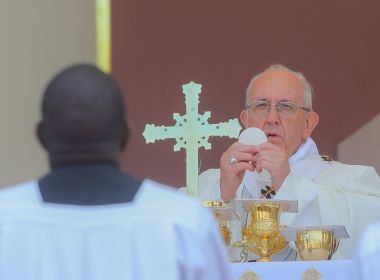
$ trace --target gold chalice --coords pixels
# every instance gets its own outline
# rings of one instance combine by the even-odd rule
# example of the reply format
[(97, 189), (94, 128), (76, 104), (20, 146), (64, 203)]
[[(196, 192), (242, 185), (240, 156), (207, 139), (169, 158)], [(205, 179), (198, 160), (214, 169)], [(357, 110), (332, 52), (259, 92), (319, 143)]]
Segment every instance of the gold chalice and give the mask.
[(260, 256), (257, 261), (271, 261), (273, 254), (279, 252), (285, 248), (287, 244), (281, 233), (279, 223), (281, 211), (281, 207), (279, 203), (267, 202), (252, 204), (250, 207), (251, 219), (251, 223), (248, 228), (248, 232), (246, 234), (246, 238), (245, 247)]
[(309, 261), (326, 260), (330, 260), (332, 256), (336, 251), (339, 245), (340, 240), (335, 238), (333, 231), (325, 230), (309, 229), (311, 230), (304, 230), (297, 232), (296, 237), (296, 241), (295, 243), (299, 253), (302, 260)]
[(231, 219), (232, 213), (231, 215), (231, 210), (226, 203), (219, 201), (204, 201), (203, 204), (204, 207), (208, 208), (212, 211), (215, 218), (218, 224), (219, 231), (223, 239), (226, 246), (229, 246), (231, 243), (231, 232), (228, 226), (228, 219)]
[(231, 243), (231, 232), (228, 226), (228, 221), (225, 220), (220, 218), (221, 217), (217, 214), (214, 214), (215, 218), (216, 218), (218, 223), (219, 231), (223, 239), (226, 246), (229, 246)]

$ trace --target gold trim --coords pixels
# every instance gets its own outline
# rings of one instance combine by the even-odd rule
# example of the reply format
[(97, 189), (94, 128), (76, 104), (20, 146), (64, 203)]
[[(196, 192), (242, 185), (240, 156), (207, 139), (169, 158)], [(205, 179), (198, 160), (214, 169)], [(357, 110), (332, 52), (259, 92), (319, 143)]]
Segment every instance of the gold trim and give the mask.
[(111, 73), (111, 0), (96, 0), (96, 65), (102, 70), (107, 73)]
[(317, 271), (317, 270), (312, 267), (309, 268), (309, 269), (304, 272), (302, 276), (302, 280), (320, 280), (322, 276), (322, 274)]
[(259, 276), (254, 272), (252, 270), (248, 270), (238, 279), (241, 280), (260, 280)]
[(228, 204), (224, 203), (226, 202), (218, 201), (203, 201), (202, 203), (203, 207), (208, 207), (212, 208), (219, 207), (228, 207)]
[(329, 155), (323, 155), (321, 156), (322, 160), (330, 162), (334, 161), (333, 160)]

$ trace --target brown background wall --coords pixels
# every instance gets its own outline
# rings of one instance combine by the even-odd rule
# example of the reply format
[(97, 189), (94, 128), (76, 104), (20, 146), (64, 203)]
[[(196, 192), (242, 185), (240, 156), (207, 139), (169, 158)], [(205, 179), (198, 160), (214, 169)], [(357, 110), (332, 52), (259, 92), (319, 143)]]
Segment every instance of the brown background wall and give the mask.
[[(244, 92), (250, 77), (273, 63), (280, 63), (303, 72), (314, 86), (316, 95), (314, 109), (321, 114), (320, 124), (313, 135), (321, 152), (336, 156), (337, 144), (379, 113), (380, 95), (380, 61), (379, 57), (380, 43), (379, 29), (380, 23), (380, 2), (347, 0), (327, 1), (272, 1), (245, 0), (237, 1), (221, 0), (217, 1), (205, 0), (180, 1), (170, 0), (150, 1), (144, 0), (113, 0), (113, 71), (126, 93), (129, 116), (134, 134), (125, 157), (125, 168), (140, 177), (149, 177), (173, 185), (185, 185), (185, 151), (173, 152), (174, 140), (145, 144), (142, 134), (145, 124), (173, 125), (172, 112), (184, 113), (184, 100), (180, 86), (192, 80), (204, 85), (200, 99), (200, 114), (209, 109), (212, 113), (211, 122), (219, 122), (237, 116), (244, 104)], [(234, 141), (227, 138), (213, 138), (213, 151), (201, 151), (202, 170), (218, 166), (219, 155)]]

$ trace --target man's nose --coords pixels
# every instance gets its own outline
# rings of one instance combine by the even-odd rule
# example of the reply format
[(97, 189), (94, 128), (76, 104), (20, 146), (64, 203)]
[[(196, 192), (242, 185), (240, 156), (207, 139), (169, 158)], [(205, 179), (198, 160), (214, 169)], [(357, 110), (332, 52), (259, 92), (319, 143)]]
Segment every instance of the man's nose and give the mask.
[(266, 116), (266, 121), (269, 123), (278, 123), (279, 121), (279, 113), (275, 104), (271, 104), (271, 106), (269, 106), (267, 115)]

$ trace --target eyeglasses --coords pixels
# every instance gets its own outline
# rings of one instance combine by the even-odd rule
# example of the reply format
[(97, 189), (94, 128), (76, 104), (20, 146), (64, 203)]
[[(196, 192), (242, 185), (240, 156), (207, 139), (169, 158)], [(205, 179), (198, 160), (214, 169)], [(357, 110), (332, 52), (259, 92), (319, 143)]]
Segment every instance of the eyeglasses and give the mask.
[(250, 111), (253, 115), (259, 116), (263, 116), (267, 114), (270, 110), (271, 105), (272, 106), (276, 106), (275, 107), (277, 111), (280, 115), (285, 117), (293, 115), (296, 111), (298, 109), (302, 109), (310, 113), (311, 109), (297, 105), (297, 104), (287, 101), (281, 101), (277, 103), (271, 103), (268, 101), (262, 100), (258, 100), (260, 101), (255, 101), (246, 105), (246, 109)]

